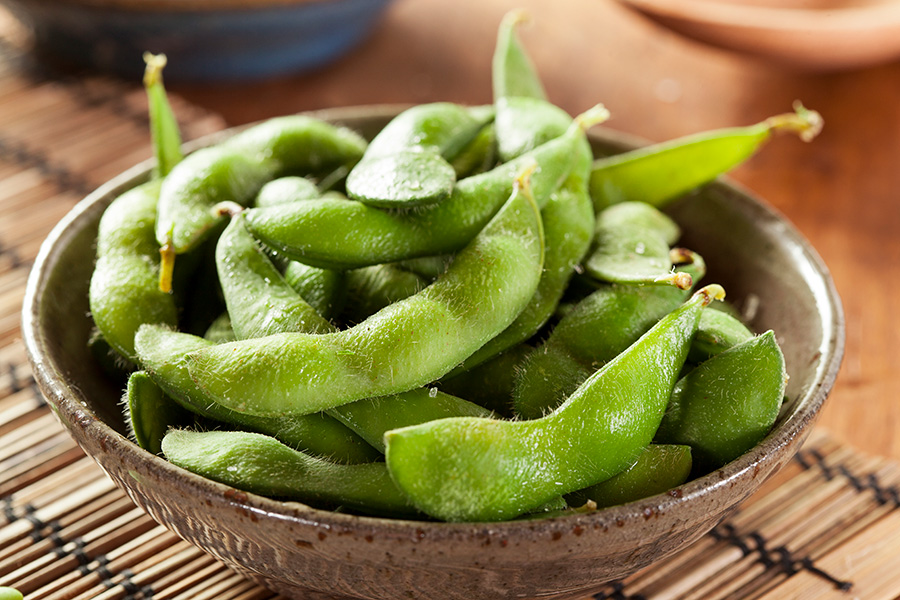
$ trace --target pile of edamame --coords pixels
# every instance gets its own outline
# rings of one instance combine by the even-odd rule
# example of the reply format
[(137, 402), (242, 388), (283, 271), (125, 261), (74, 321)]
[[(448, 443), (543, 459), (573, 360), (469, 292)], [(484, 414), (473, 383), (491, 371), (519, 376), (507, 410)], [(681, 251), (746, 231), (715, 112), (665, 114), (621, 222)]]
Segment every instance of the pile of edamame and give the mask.
[(501, 22), (493, 64), (493, 105), (473, 107), (437, 102), (407, 109), (369, 142), (348, 129), (305, 116), (279, 117), (251, 127), (216, 145), (182, 156), (179, 132), (162, 86), (163, 57), (148, 56), (146, 78), (157, 166), (150, 180), (113, 200), (100, 222), (89, 304), (97, 330), (90, 344), (109, 371), (127, 378), (125, 410), (135, 442), (185, 469), (242, 490), (328, 509), (418, 519), (493, 521), (594, 509), (659, 493), (734, 459), (764, 438), (778, 415), (786, 383), (784, 359), (772, 332), (753, 334), (725, 304), (703, 310), (725, 293), (717, 284), (699, 285), (706, 265), (698, 253), (677, 246), (680, 229), (660, 208), (746, 159), (777, 130), (793, 131), (810, 140), (822, 125), (817, 113), (802, 108), (748, 127), (717, 130), (609, 157), (594, 158), (585, 131), (608, 115), (600, 105), (574, 118), (551, 103), (515, 31), (524, 17), (516, 11)]

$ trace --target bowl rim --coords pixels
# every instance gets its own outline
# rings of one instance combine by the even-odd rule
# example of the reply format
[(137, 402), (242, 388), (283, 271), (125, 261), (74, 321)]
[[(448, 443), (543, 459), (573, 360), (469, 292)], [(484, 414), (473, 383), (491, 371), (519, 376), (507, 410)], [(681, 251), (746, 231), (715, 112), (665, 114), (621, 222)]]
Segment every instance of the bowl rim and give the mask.
[[(200, 497), (226, 499), (229, 503), (259, 515), (328, 528), (368, 530), (376, 529), (383, 536), (405, 537), (426, 535), (437, 540), (472, 535), (473, 529), (481, 535), (497, 535), (510, 542), (534, 537), (535, 523), (549, 531), (571, 531), (574, 526), (600, 528), (647, 520), (650, 516), (679, 510), (716, 488), (733, 486), (740, 478), (767, 475), (779, 467), (779, 449), (802, 443), (835, 381), (843, 355), (845, 341), (844, 316), (841, 301), (825, 263), (811, 245), (781, 213), (726, 176), (707, 185), (752, 206), (761, 218), (781, 224), (783, 237), (798, 250), (813, 269), (806, 275), (820, 287), (823, 331), (817, 375), (812, 385), (795, 402), (796, 408), (756, 446), (732, 462), (708, 474), (689, 481), (668, 492), (595, 511), (500, 522), (443, 522), (367, 516), (329, 511), (293, 501), (279, 501), (247, 492), (234, 493), (234, 488), (186, 471), (142, 449), (105, 422), (79, 399), (83, 393), (65, 379), (52, 362), (39, 326), (40, 303), (47, 281), (47, 268), (73, 233), (70, 228), (122, 192), (145, 180), (155, 159), (147, 159), (106, 182), (75, 205), (52, 230), (42, 244), (27, 281), (22, 310), (22, 336), (34, 377), (53, 410), (67, 415), (64, 422), (77, 422), (85, 434), (102, 440), (110, 449), (139, 463), (149, 461), (150, 467), (182, 482)], [(299, 113), (340, 123), (347, 120), (390, 117), (409, 105), (384, 104), (341, 107)], [(596, 128), (589, 133), (589, 138), (625, 148), (641, 144), (640, 138), (605, 128)], [(216, 142), (252, 125), (252, 123), (216, 132), (185, 144), (186, 153)]]

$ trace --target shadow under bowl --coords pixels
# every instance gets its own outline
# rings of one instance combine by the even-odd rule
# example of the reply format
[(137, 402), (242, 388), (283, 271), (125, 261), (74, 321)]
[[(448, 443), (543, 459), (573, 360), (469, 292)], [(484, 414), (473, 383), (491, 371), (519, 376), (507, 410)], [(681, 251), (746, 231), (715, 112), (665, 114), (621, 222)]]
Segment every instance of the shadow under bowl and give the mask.
[[(794, 455), (808, 434), (838, 371), (845, 336), (840, 302), (825, 266), (810, 246), (786, 220), (751, 194), (719, 181), (675, 203), (669, 211), (684, 229), (683, 245), (702, 253), (710, 266), (707, 280), (722, 283), (733, 301), (757, 305), (751, 326), (758, 330), (774, 329), (785, 354), (790, 379), (786, 403), (774, 429), (758, 446), (726, 466), (661, 495), (587, 514), (503, 523), (444, 523), (383, 519), (322, 511), (297, 502), (281, 502), (245, 493), (188, 473), (128, 441), (119, 407), (120, 385), (109, 381), (88, 357), (86, 345), (92, 324), (88, 313), (87, 288), (93, 267), (95, 237), (101, 213), (116, 196), (147, 178), (148, 166), (144, 164), (112, 180), (82, 201), (58, 224), (43, 245), (28, 283), (23, 313), (23, 333), (36, 380), (57, 415), (79, 444), (130, 497), (156, 520), (246, 576), (284, 595), (305, 599), (339, 597), (376, 599), (417, 598), (470, 600), (474, 598), (582, 597), (607, 582), (627, 575), (691, 543), (707, 533)], [(372, 136), (400, 109), (396, 107), (359, 107), (314, 113)], [(590, 136), (598, 152), (607, 153), (628, 147), (619, 134), (600, 130)]]

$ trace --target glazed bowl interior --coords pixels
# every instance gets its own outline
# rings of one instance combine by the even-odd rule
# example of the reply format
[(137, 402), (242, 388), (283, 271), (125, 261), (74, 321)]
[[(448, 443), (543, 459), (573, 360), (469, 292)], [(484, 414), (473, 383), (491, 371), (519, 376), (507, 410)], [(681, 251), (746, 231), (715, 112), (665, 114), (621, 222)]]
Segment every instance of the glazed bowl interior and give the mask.
[[(143, 164), (107, 184), (76, 206), (45, 241), (29, 281), (23, 312), (23, 334), (37, 381), (59, 417), (77, 441), (133, 500), (160, 522), (249, 577), (285, 595), (304, 598), (333, 597), (380, 598), (577, 597), (679, 549), (706, 533), (793, 456), (807, 435), (837, 373), (843, 349), (843, 319), (839, 299), (823, 262), (792, 226), (765, 204), (729, 183), (717, 182), (674, 203), (668, 210), (685, 230), (680, 244), (699, 252), (710, 266), (706, 282), (720, 282), (757, 331), (773, 329), (785, 353), (790, 380), (785, 406), (773, 431), (761, 444), (725, 467), (661, 495), (591, 513), (491, 524), (444, 523), (382, 519), (323, 511), (295, 502), (280, 502), (237, 491), (179, 469), (127, 440), (119, 403), (123, 383), (110, 381), (90, 358), (85, 346), (91, 329), (87, 297), (97, 226), (102, 211), (118, 194), (146, 179), (149, 167)], [(362, 107), (319, 112), (317, 116), (343, 123), (370, 137), (401, 109), (394, 107)], [(610, 153), (629, 146), (620, 135), (601, 130), (591, 134), (597, 153)]]

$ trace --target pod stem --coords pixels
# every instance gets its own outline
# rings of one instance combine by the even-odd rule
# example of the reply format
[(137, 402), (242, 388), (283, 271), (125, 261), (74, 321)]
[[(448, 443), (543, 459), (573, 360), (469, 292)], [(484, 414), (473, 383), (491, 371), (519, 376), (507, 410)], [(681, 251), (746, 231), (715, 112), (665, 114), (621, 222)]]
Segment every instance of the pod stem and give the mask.
[(654, 283), (670, 284), (682, 290), (690, 289), (693, 284), (693, 280), (690, 274), (682, 272), (673, 272), (666, 275), (655, 278)]
[(794, 104), (795, 113), (787, 113), (771, 117), (764, 122), (772, 131), (783, 131), (795, 133), (805, 142), (810, 142), (821, 132), (824, 122), (820, 114), (816, 111), (807, 109), (797, 100)]
[(167, 57), (163, 54), (154, 54), (147, 52), (143, 57), (146, 64), (143, 81), (147, 96), (152, 141), (157, 163), (155, 171), (157, 176), (164, 177), (182, 160), (183, 156), (181, 149), (181, 137), (177, 121), (170, 105), (163, 83), (162, 72), (167, 63)]
[(167, 238), (166, 243), (161, 246), (159, 251), (160, 255), (160, 265), (159, 288), (163, 293), (171, 293), (175, 258), (176, 254), (171, 234), (171, 231)]
[(241, 213), (244, 209), (244, 207), (233, 201), (222, 201), (213, 206), (211, 210), (212, 214), (217, 217), (228, 216), (233, 217)]
[(584, 131), (609, 119), (610, 113), (606, 107), (602, 104), (598, 104), (577, 116), (575, 119), (575, 125)]
[(702, 296), (702, 302), (703, 306), (707, 306), (714, 300), (722, 301), (725, 297), (725, 290), (720, 284), (710, 284), (695, 292), (694, 296)]

